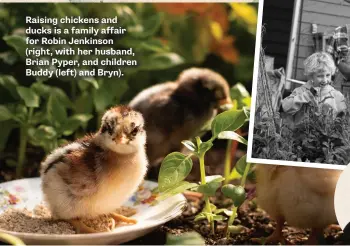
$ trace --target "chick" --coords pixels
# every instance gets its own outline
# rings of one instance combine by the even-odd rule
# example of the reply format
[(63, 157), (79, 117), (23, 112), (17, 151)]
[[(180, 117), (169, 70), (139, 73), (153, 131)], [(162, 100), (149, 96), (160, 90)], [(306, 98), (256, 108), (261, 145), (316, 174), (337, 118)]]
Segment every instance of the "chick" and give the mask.
[(97, 133), (83, 138), (55, 150), (42, 162), (41, 167), (42, 188), (45, 198), (54, 218), (68, 220), (81, 232), (95, 232), (91, 228), (87, 228), (78, 218), (93, 218), (103, 214), (110, 214), (116, 220), (121, 220), (128, 223), (136, 223), (136, 221), (113, 212), (125, 202), (137, 189), (146, 174), (148, 163), (145, 151), (146, 133), (143, 128), (144, 120), (141, 114), (125, 106), (113, 107), (106, 112), (102, 118), (101, 127)]
[(181, 148), (181, 141), (192, 138), (197, 135), (203, 126), (217, 113), (217, 109), (222, 105), (231, 105), (229, 86), (226, 80), (219, 74), (209, 69), (191, 68), (182, 72), (175, 82), (169, 82), (153, 86), (142, 91), (129, 103), (129, 106), (143, 114), (146, 123), (145, 126), (148, 136), (147, 141), (147, 154), (151, 166), (157, 166), (166, 155), (174, 151), (179, 151)]
[(278, 241), (283, 242), (282, 228), (285, 221), (291, 226), (306, 229), (313, 229), (306, 244), (316, 244), (318, 239), (323, 237), (323, 231), (329, 224), (337, 223), (334, 206), (334, 196), (336, 184), (342, 171), (313, 168), (309, 168), (288, 166), (279, 166), (273, 165), (261, 164), (256, 166), (256, 182), (257, 202), (277, 223), (275, 231), (266, 240), (266, 242), (274, 242)]

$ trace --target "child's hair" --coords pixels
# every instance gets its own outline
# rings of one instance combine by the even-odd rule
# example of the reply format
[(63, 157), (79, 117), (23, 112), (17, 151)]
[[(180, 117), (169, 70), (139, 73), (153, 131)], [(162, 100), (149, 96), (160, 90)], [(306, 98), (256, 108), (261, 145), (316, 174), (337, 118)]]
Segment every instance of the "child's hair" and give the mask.
[(314, 53), (305, 59), (304, 64), (304, 71), (306, 76), (308, 77), (318, 71), (323, 70), (326, 68), (330, 70), (332, 76), (334, 74), (336, 69), (334, 61), (330, 54), (329, 54), (325, 52), (318, 52)]

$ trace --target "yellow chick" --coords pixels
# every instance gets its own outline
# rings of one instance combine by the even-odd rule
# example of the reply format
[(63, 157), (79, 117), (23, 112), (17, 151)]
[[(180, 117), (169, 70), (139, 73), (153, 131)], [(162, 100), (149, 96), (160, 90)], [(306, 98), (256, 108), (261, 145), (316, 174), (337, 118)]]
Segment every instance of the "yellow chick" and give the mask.
[(157, 166), (166, 155), (174, 151), (179, 151), (182, 147), (181, 141), (194, 137), (211, 118), (217, 113), (217, 109), (222, 105), (231, 105), (230, 92), (228, 83), (221, 75), (209, 69), (197, 68), (191, 68), (182, 72), (175, 82), (169, 82), (156, 85), (141, 91), (129, 104), (129, 106), (142, 113), (146, 122), (145, 127), (148, 135), (147, 142), (147, 153), (151, 166)]
[(102, 118), (101, 127), (97, 133), (83, 138), (55, 150), (42, 162), (41, 167), (42, 188), (45, 199), (55, 219), (63, 219), (71, 222), (79, 232), (96, 232), (78, 219), (83, 218), (93, 218), (105, 214), (110, 214), (114, 219), (129, 223), (136, 223), (136, 220), (128, 218), (113, 212), (131, 197), (143, 180), (147, 170), (148, 162), (145, 151), (146, 135), (144, 128), (144, 120), (141, 114), (125, 106), (113, 107), (106, 112)]
[(336, 184), (342, 171), (313, 168), (259, 164), (256, 168), (256, 187), (257, 201), (260, 207), (266, 211), (277, 223), (275, 231), (270, 236), (266, 238), (266, 243), (280, 242), (284, 242), (282, 230), (285, 221), (291, 226), (305, 229), (311, 227), (312, 231), (308, 239), (307, 244), (316, 244), (318, 238), (323, 237), (323, 231), (329, 224), (337, 223), (334, 206), (334, 196)]

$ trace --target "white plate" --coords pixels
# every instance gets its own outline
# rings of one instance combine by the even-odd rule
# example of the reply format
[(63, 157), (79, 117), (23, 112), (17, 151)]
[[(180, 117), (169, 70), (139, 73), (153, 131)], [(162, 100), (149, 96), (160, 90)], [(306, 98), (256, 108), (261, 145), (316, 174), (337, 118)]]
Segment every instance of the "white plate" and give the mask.
[[(27, 244), (96, 244), (120, 244), (144, 235), (166, 222), (176, 217), (181, 214), (187, 201), (183, 195), (179, 194), (157, 204), (153, 206), (149, 205), (153, 197), (152, 190), (157, 187), (157, 183), (149, 181), (145, 181), (141, 187), (141, 189), (134, 194), (125, 205), (136, 209), (137, 213), (133, 216), (138, 222), (138, 224), (119, 227), (111, 232), (105, 232), (89, 234), (56, 235), (50, 234), (44, 234), (24, 233), (12, 232), (0, 229), (0, 232), (5, 232), (21, 238)], [(31, 179), (25, 179), (17, 180), (0, 184), (0, 215), (9, 207), (26, 208), (31, 210), (38, 204), (42, 202), (41, 178), (33, 178)]]

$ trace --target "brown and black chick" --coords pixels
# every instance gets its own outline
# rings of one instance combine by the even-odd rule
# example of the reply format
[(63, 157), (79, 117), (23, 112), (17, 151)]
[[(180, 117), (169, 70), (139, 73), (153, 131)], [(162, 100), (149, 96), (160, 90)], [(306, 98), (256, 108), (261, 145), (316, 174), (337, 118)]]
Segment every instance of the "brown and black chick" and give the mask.
[(128, 105), (143, 114), (145, 121), (145, 127), (148, 136), (147, 141), (147, 154), (151, 166), (157, 166), (166, 155), (172, 152), (182, 150), (181, 141), (195, 137), (207, 122), (217, 113), (217, 109), (222, 105), (231, 105), (230, 92), (228, 83), (221, 75), (209, 69), (195, 68), (191, 68), (182, 72), (175, 82), (168, 82), (150, 87), (139, 93)]
[(103, 116), (101, 127), (97, 133), (83, 138), (55, 150), (42, 162), (41, 167), (42, 188), (45, 200), (50, 208), (54, 219), (63, 219), (69, 221), (81, 232), (95, 232), (92, 228), (87, 227), (78, 219), (85, 218), (93, 218), (105, 214), (109, 214), (116, 220), (121, 220), (128, 223), (137, 223), (134, 219), (124, 217), (113, 212), (122, 205), (136, 191), (143, 180), (147, 170), (148, 163), (145, 151), (146, 135), (144, 128), (144, 120), (141, 114), (125, 106), (110, 108)]

